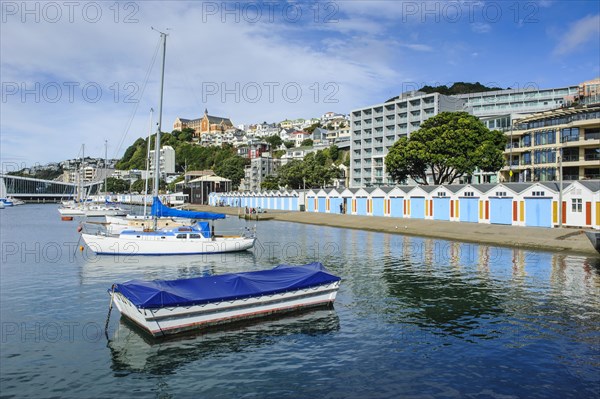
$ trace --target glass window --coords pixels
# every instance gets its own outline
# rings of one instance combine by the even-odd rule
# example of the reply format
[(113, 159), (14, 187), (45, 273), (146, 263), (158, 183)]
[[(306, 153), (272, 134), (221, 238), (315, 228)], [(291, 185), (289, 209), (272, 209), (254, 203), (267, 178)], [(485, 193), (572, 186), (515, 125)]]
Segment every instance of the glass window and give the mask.
[(582, 199), (580, 198), (573, 198), (572, 201), (572, 212), (582, 213)]

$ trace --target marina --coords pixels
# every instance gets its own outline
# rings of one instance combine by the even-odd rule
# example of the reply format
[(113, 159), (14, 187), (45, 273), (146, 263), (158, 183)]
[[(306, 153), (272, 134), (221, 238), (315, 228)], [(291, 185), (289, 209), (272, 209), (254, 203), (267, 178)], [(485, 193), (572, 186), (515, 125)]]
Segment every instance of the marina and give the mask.
[[(79, 237), (74, 223), (60, 222), (54, 205), (29, 205), (2, 210), (2, 264), (0, 284), (2, 338), (0, 342), (0, 390), (3, 396), (106, 397), (134, 391), (141, 396), (182, 396), (191, 392), (204, 397), (319, 397), (334, 391), (336, 397), (438, 397), (491, 396), (580, 398), (597, 396), (599, 381), (597, 343), (600, 338), (600, 261), (597, 256), (571, 252), (548, 252), (282, 221), (266, 221), (256, 224), (259, 239), (252, 251), (213, 255), (158, 257), (102, 256), (77, 248)], [(184, 279), (270, 269), (277, 264), (302, 264), (319, 261), (342, 281), (333, 307), (244, 323), (164, 340), (152, 339), (114, 312), (104, 333), (110, 296), (106, 295), (113, 283), (133, 280)], [(219, 230), (246, 222), (235, 216), (217, 221)]]

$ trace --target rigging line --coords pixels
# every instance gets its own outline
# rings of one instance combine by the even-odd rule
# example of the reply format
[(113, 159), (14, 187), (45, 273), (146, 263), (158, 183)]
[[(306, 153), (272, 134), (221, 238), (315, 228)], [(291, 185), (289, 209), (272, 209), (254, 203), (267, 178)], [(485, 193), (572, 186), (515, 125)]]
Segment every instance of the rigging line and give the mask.
[(146, 72), (145, 78), (142, 87), (140, 95), (133, 108), (131, 116), (127, 122), (125, 130), (117, 147), (116, 148), (113, 158), (116, 159), (122, 148), (130, 128), (135, 117), (140, 103), (142, 99), (151, 73), (159, 51), (161, 42), (162, 41), (158, 40), (156, 46), (154, 54)]
[(178, 65), (184, 76), (184, 83), (187, 89), (189, 90), (192, 95), (193, 99), (201, 111), (203, 107), (203, 106), (201, 102), (199, 101), (193, 86), (191, 83), (191, 80), (189, 76), (182, 60), (178, 53), (173, 52), (174, 57), (176, 61), (179, 65)]

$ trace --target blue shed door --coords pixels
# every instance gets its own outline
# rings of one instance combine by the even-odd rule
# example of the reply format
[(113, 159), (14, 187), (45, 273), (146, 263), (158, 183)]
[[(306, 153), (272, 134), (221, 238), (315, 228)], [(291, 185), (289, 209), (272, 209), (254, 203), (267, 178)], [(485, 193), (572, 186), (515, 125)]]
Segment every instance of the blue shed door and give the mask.
[(512, 225), (512, 198), (490, 198), (490, 223), (495, 224), (499, 224)]
[(298, 199), (297, 197), (293, 197), (292, 200), (291, 210), (298, 211), (299, 209), (298, 203)]
[(305, 206), (306, 211), (310, 212), (314, 212), (314, 197), (306, 197), (306, 208)]
[(342, 203), (342, 198), (331, 198), (330, 201), (330, 213), (334, 213), (338, 214), (341, 213), (340, 210), (340, 206)]
[(324, 197), (318, 197), (318, 212), (322, 212), (322, 213), (326, 212), (326, 198)]
[(373, 207), (372, 212), (373, 216), (384, 216), (384, 198), (382, 197), (377, 197), (372, 199), (372, 205)]
[(410, 217), (414, 219), (424, 219), (425, 217), (425, 198), (423, 197), (411, 197), (410, 202), (411, 209), (410, 210)]
[(404, 199), (402, 198), (391, 198), (390, 205), (391, 209), (390, 216), (393, 217), (403, 217), (403, 213)]
[(434, 220), (446, 220), (446, 221), (450, 220), (450, 198), (440, 197), (434, 197), (433, 200), (433, 216)]
[(479, 219), (478, 218), (478, 214), (479, 198), (465, 197), (461, 197), (459, 200), (459, 220), (462, 222), (470, 222), (477, 223)]
[(367, 203), (367, 198), (356, 198), (356, 214), (359, 215), (367, 215), (367, 211), (366, 207)]
[(552, 198), (525, 198), (525, 222), (526, 226), (548, 227), (552, 227), (552, 209), (551, 211), (552, 203)]

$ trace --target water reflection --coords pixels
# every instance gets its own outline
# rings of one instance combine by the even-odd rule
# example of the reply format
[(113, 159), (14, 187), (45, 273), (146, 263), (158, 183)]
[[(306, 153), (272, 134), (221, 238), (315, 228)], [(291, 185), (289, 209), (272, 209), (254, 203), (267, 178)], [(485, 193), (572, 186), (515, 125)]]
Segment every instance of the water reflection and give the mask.
[(262, 265), (258, 264), (256, 256), (251, 250), (242, 252), (208, 255), (168, 256), (144, 256), (130, 257), (107, 255), (83, 255), (84, 260), (81, 267), (80, 278), (81, 284), (90, 284), (107, 281), (118, 282), (133, 279), (153, 280), (158, 279), (178, 279), (233, 272), (249, 271), (267, 268), (271, 265)]
[(183, 367), (188, 363), (201, 359), (205, 360), (211, 357), (222, 356), (232, 352), (250, 352), (278, 341), (280, 337), (309, 336), (319, 336), (339, 330), (339, 319), (333, 307), (325, 307), (285, 315), (255, 320), (251, 322), (236, 323), (229, 326), (222, 326), (212, 331), (196, 333), (192, 335), (176, 336), (167, 340), (153, 339), (122, 318), (113, 336), (108, 342), (112, 360), (112, 370), (116, 372), (128, 371), (154, 374), (159, 375), (175, 373), (177, 369)]
[[(540, 316), (544, 328), (544, 320), (553, 318), (553, 322), (564, 328), (572, 323), (570, 315), (575, 314), (588, 319), (584, 323), (583, 334), (590, 333), (595, 327), (591, 321), (599, 321), (600, 300), (597, 295), (600, 285), (599, 260), (580, 256), (529, 251), (517, 248), (504, 248), (403, 236), (387, 236), (379, 241), (382, 248), (378, 248), (374, 240), (366, 239), (364, 246), (356, 242), (357, 254), (362, 251), (361, 259), (373, 259), (372, 267), (362, 269), (361, 286), (351, 285), (352, 291), (357, 297), (365, 297), (369, 291), (369, 300), (360, 305), (369, 314), (385, 314), (385, 323), (409, 324), (426, 329), (435, 334), (447, 335), (469, 340), (498, 338), (511, 325), (521, 330), (532, 327), (527, 319)], [(372, 281), (365, 281), (364, 274), (372, 275)], [(566, 316), (557, 315), (557, 310)]]

